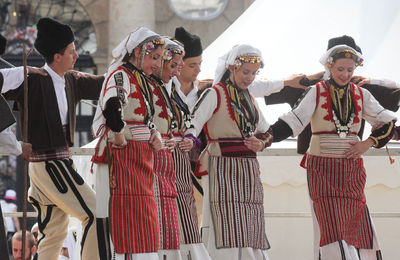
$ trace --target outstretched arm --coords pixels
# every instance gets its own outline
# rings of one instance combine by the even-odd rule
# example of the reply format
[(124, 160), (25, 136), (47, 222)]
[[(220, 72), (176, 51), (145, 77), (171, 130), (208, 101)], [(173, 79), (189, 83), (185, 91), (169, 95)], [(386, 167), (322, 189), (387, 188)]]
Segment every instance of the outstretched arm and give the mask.
[(276, 93), (280, 91), (286, 86), (294, 88), (302, 89), (306, 89), (306, 86), (304, 86), (300, 83), (301, 79), (305, 78), (305, 74), (295, 74), (290, 76), (283, 80), (276, 80), (258, 79), (254, 81), (253, 82), (249, 87), (249, 91), (252, 96), (257, 97), (261, 97), (268, 96), (274, 93)]

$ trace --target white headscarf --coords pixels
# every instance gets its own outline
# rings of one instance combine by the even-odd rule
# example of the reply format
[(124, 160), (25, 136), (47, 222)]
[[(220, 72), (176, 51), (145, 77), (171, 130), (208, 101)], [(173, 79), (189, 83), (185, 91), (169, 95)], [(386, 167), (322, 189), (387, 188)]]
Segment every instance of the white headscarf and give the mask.
[(325, 67), (325, 71), (324, 78), (325, 80), (329, 79), (330, 75), (329, 64), (328, 59), (334, 55), (340, 50), (350, 50), (354, 52), (359, 58), (363, 60), (363, 58), (362, 54), (356, 51), (356, 50), (349, 46), (344, 44), (340, 44), (342, 45), (337, 45), (327, 50), (327, 52), (323, 55), (322, 56), (319, 61)]
[(112, 54), (113, 59), (109, 66), (107, 73), (104, 80), (95, 115), (92, 127), (94, 137), (99, 137), (103, 131), (99, 131), (105, 122), (105, 118), (102, 114), (102, 109), (101, 109), (104, 105), (101, 99), (103, 93), (106, 86), (107, 79), (111, 73), (124, 63), (122, 61), (126, 54), (131, 54), (134, 49), (150, 37), (155, 36), (159, 36), (158, 34), (144, 27), (140, 27), (133, 31), (119, 43), (117, 47), (113, 49)]
[(110, 73), (120, 66), (121, 64), (122, 66), (122, 61), (126, 54), (131, 54), (134, 48), (135, 48), (148, 38), (154, 36), (159, 36), (158, 34), (144, 27), (140, 27), (133, 31), (123, 40), (119, 43), (117, 47), (114, 48), (112, 52), (112, 56), (113, 60), (112, 60), (108, 69), (108, 73)]
[(227, 53), (219, 58), (217, 66), (213, 83), (213, 85), (219, 83), (222, 77), (230, 65), (235, 65), (235, 61), (237, 57), (245, 56), (250, 55), (259, 56), (261, 60), (262, 63), (264, 63), (261, 55), (261, 51), (258, 49), (250, 45), (244, 44), (238, 44), (240, 45), (235, 45), (232, 49), (232, 50)]
[(163, 39), (165, 43), (165, 46), (162, 58), (159, 75), (160, 80), (162, 76), (163, 66), (165, 62), (166, 61), (170, 61), (177, 52), (183, 53), (181, 54), (184, 55), (184, 47), (178, 43), (170, 39), (169, 38), (168, 36), (164, 36)]

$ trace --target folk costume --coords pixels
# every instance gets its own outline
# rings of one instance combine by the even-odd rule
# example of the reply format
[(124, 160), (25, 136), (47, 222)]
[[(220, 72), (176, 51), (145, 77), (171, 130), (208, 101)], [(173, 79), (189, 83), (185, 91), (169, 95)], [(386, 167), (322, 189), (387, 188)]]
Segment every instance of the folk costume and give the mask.
[[(178, 260), (182, 259), (180, 252), (180, 244), (177, 209), (176, 200), (177, 196), (176, 183), (176, 175), (174, 161), (172, 156), (172, 152), (168, 147), (164, 146), (154, 156), (154, 197), (156, 201), (160, 232), (159, 241), (159, 247), (158, 254), (160, 260), (167, 259), (174, 259)], [(161, 79), (162, 69), (164, 62), (168, 62), (168, 59), (173, 57), (172, 46), (171, 41), (167, 40), (166, 47), (164, 51), (161, 63), (161, 68), (160, 75), (152, 75), (151, 77), (153, 84), (152, 92), (154, 108), (154, 117), (153, 121), (157, 130), (161, 133), (163, 143), (172, 138), (172, 129), (177, 127), (177, 123), (176, 119), (177, 115), (171, 99), (168, 93), (164, 83)]]
[(236, 65), (240, 66), (241, 62), (249, 62), (258, 65), (262, 64), (260, 51), (248, 45), (237, 45), (228, 53), (219, 59), (213, 87), (204, 92), (194, 107), (192, 123), (194, 128), (187, 130), (186, 133), (198, 134), (203, 128), (206, 134), (208, 145), (201, 155), (196, 168), (197, 172), (205, 176), (203, 217), (202, 222), (202, 238), (212, 259), (269, 259), (265, 251), (270, 247), (265, 232), (265, 226), (263, 202), (263, 190), (260, 175), (259, 165), (256, 157), (256, 153), (246, 147), (243, 141), (245, 137), (255, 136), (264, 142), (266, 148), (270, 142), (269, 125), (265, 120), (256, 103), (247, 90), (240, 90), (225, 76), (229, 65)]
[[(290, 112), (280, 117), (277, 123), (272, 126), (275, 141), (279, 141), (291, 135), (295, 136), (299, 134), (310, 121), (311, 123), (312, 136), (309, 150), (304, 156), (302, 164), (307, 170), (309, 192), (312, 204), (312, 211), (314, 227), (314, 259), (346, 259), (357, 260), (374, 259), (378, 260), (382, 258), (374, 227), (367, 207), (364, 191), (366, 176), (362, 158), (348, 159), (344, 156), (344, 152), (351, 146), (350, 141), (359, 141), (357, 134), (360, 128), (362, 118), (372, 125), (385, 124), (378, 129), (373, 131), (370, 137), (375, 143), (376, 148), (382, 147), (391, 137), (394, 125), (395, 115), (390, 111), (384, 109), (368, 91), (355, 85), (351, 82), (344, 86), (340, 86), (331, 78), (320, 82), (310, 88), (298, 105)], [(330, 39), (327, 53), (319, 60), (326, 68), (326, 73), (329, 78), (328, 65), (340, 58), (352, 58), (357, 65), (361, 65), (362, 55), (357, 50), (353, 39), (347, 36)]]
[[(95, 220), (95, 193), (84, 181), (76, 171), (69, 153), (69, 147), (73, 145), (76, 120), (75, 109), (81, 99), (97, 100), (99, 95), (103, 76), (85, 76), (78, 79), (73, 74), (68, 72), (62, 78), (46, 64), (44, 68), (49, 76), (33, 75), (28, 76), (28, 104), (24, 104), (23, 91), (23, 86), (7, 90), (4, 95), (7, 99), (15, 101), (16, 107), (20, 112), (22, 123), (24, 106), (29, 105), (28, 126), (22, 125), (22, 128), (29, 127), (28, 142), (32, 144), (32, 153), (29, 166), (30, 186), (28, 194), (29, 200), (38, 212), (39, 231), (42, 235), (38, 243), (38, 259), (57, 259), (68, 230), (69, 215), (75, 217), (82, 222), (81, 259), (98, 259)], [(35, 44), (36, 49), (44, 56), (48, 57), (65, 48), (74, 41), (74, 36), (70, 27), (49, 18), (41, 18), (37, 24), (38, 34)]]
[[(170, 81), (170, 95), (175, 127), (171, 129), (176, 145), (172, 153), (174, 167), (176, 174), (176, 184), (177, 198), (176, 198), (180, 245), (180, 251), (182, 259), (190, 259), (194, 260), (199, 259), (210, 259), (209, 255), (201, 241), (197, 216), (197, 211), (193, 191), (192, 172), (188, 153), (179, 148), (179, 143), (185, 138), (184, 134), (185, 130), (191, 126), (190, 119), (190, 112), (188, 106), (180, 97), (176, 90), (174, 83)], [(166, 42), (165, 54), (163, 55), (164, 63), (172, 59), (174, 54), (178, 54), (182, 55), (184, 52), (184, 48), (177, 43), (170, 40)]]
[[(142, 63), (144, 55), (150, 52), (164, 43), (160, 36), (146, 28), (140, 27), (128, 35), (112, 52), (114, 59), (111, 64), (100, 95), (99, 104), (95, 117), (93, 128), (100, 141), (96, 149), (95, 162), (103, 163), (103, 167), (108, 163), (108, 171), (96, 172), (103, 179), (109, 179), (97, 186), (99, 192), (109, 190), (109, 196), (99, 197), (104, 200), (97, 200), (98, 203), (109, 204), (108, 215), (103, 212), (103, 216), (109, 216), (110, 228), (112, 259), (158, 259), (157, 252), (159, 245), (159, 232), (157, 212), (157, 207), (153, 192), (154, 172), (153, 163), (153, 149), (149, 143), (151, 132), (154, 128), (155, 108), (154, 110), (152, 89), (144, 72), (125, 59), (132, 54), (134, 49), (139, 46), (141, 50), (141, 56), (136, 58)], [(113, 148), (113, 139), (116, 133), (123, 133), (128, 144), (123, 148)]]

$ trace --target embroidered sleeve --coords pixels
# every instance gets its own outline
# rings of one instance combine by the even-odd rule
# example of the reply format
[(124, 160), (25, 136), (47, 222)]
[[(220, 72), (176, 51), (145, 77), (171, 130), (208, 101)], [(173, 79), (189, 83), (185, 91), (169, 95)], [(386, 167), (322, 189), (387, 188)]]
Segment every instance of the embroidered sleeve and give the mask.
[(106, 119), (106, 126), (110, 128), (112, 132), (120, 132), (124, 126), (124, 123), (122, 119), (121, 110), (121, 105), (117, 97), (112, 97), (107, 101), (104, 111), (103, 109), (103, 114)]
[(316, 108), (316, 87), (315, 86), (307, 88), (306, 93), (296, 104), (291, 111), (281, 116), (280, 119), (284, 121), (291, 129), (293, 133), (292, 135), (295, 136), (299, 135), (308, 124), (311, 120), (313, 114)]
[(205, 123), (212, 117), (213, 113), (217, 107), (218, 100), (216, 91), (212, 88), (208, 88), (202, 95), (197, 102), (193, 109), (192, 114), (192, 118), (191, 122), (194, 127), (189, 129), (184, 134), (192, 134), (195, 136), (199, 135)]
[(103, 94), (102, 92), (101, 94), (99, 102), (106, 105), (103, 106), (103, 114), (106, 119), (106, 126), (110, 127), (113, 132), (120, 132), (124, 126), (123, 117), (123, 111), (124, 107), (128, 102), (128, 96), (130, 92), (130, 84), (129, 79), (125, 72), (121, 71), (117, 71), (108, 78)]
[(278, 142), (282, 141), (286, 139), (290, 136), (293, 135), (293, 132), (291, 128), (286, 122), (281, 119), (280, 119), (275, 123), (271, 126), (271, 127), (273, 138), (273, 142)]
[(375, 148), (380, 148), (384, 146), (389, 142), (392, 137), (394, 133), (395, 126), (394, 125), (395, 121), (393, 120), (379, 128), (373, 131), (369, 137), (369, 138), (373, 140), (375, 144), (374, 145)]
[(398, 141), (400, 140), (400, 126), (395, 126), (394, 128), (393, 135), (392, 139)]
[(271, 146), (272, 143), (274, 138), (273, 139), (272, 128), (270, 128), (264, 133), (259, 133), (255, 134), (255, 137), (263, 142), (264, 146), (264, 149), (270, 146)]

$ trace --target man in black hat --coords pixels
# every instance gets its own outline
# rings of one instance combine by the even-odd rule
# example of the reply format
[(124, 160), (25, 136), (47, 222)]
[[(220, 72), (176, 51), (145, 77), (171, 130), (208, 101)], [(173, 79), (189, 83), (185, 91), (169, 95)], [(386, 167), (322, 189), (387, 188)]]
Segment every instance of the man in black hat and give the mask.
[[(81, 99), (98, 100), (104, 77), (87, 75), (77, 78), (69, 70), (73, 68), (78, 55), (75, 49), (73, 32), (69, 26), (49, 18), (41, 18), (37, 24), (37, 37), (34, 46), (46, 61), (44, 68), (48, 74), (47, 76), (37, 75), (29, 75), (28, 80), (28, 103), (24, 103), (22, 86), (6, 91), (5, 97), (16, 102), (16, 108), (21, 112), (28, 105), (28, 125), (22, 125), (22, 128), (28, 127), (28, 139), (32, 146), (33, 153), (30, 157), (29, 172), (30, 179), (29, 200), (38, 212), (38, 218), (39, 230), (42, 236), (38, 243), (38, 254), (37, 259), (57, 259), (66, 236), (68, 228), (69, 216), (77, 217), (82, 223), (81, 259), (98, 259), (95, 219), (95, 193), (84, 181), (76, 171), (73, 162), (70, 157), (69, 148), (73, 145), (76, 120), (76, 106)], [(20, 113), (22, 120), (23, 113)]]
[(197, 79), (197, 77), (201, 70), (202, 56), (202, 45), (199, 36), (192, 34), (188, 32), (182, 27), (178, 27), (175, 31), (175, 37), (179, 42), (183, 43), (185, 51), (185, 55), (183, 59), (184, 63), (180, 73), (174, 81), (176, 90), (179, 95), (183, 101), (187, 104), (190, 110), (194, 107), (194, 105), (198, 99), (197, 94), (199, 82)]

